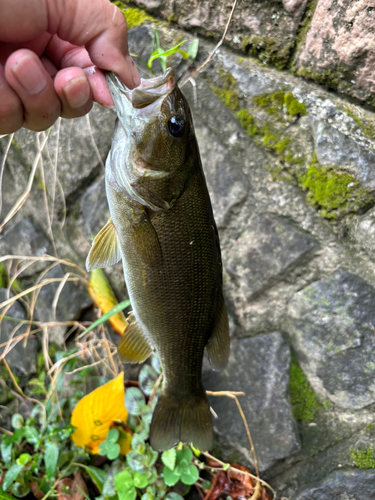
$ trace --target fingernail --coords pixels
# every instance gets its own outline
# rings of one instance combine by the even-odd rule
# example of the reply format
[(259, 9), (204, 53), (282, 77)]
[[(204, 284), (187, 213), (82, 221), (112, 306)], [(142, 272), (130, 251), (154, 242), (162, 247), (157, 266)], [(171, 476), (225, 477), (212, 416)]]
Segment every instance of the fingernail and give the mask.
[(63, 89), (64, 94), (67, 101), (69, 105), (73, 108), (79, 108), (85, 105), (88, 101), (90, 97), (90, 87), (85, 76), (82, 75), (71, 80)]
[(38, 94), (44, 89), (47, 84), (47, 80), (46, 76), (40, 67), (33, 58), (28, 55), (25, 55), (15, 63), (15, 64), (12, 68), (12, 72), (18, 81), (26, 91), (30, 94)]

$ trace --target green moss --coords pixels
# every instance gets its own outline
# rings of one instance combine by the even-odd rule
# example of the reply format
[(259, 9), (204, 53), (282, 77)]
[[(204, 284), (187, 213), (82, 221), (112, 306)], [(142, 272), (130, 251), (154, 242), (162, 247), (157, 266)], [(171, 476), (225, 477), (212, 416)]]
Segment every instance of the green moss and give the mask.
[(299, 177), (300, 186), (307, 192), (307, 200), (313, 205), (321, 208), (321, 215), (328, 219), (335, 219), (339, 215), (351, 212), (369, 204), (373, 201), (368, 191), (353, 177), (346, 173), (341, 171), (338, 167), (321, 167), (318, 162), (315, 153), (312, 160), (308, 167), (307, 172)]
[[(325, 86), (330, 89), (336, 90), (339, 85), (339, 83), (343, 80), (344, 76), (340, 71), (338, 67), (333, 70), (323, 70), (319, 72), (319, 73), (308, 68), (300, 68), (296, 73), (297, 75), (314, 81)], [(350, 82), (350, 79), (346, 80)]]
[(353, 450), (350, 456), (354, 462), (355, 466), (361, 469), (375, 469), (375, 452), (374, 448), (368, 448), (364, 450)]
[(7, 288), (8, 284), (8, 275), (7, 271), (5, 267), (1, 262), (0, 264), (0, 288)]
[(233, 111), (237, 111), (240, 107), (240, 102), (238, 94), (235, 88), (236, 82), (235, 78), (228, 72), (226, 72), (219, 67), (218, 68), (220, 75), (220, 87), (212, 85), (213, 92), (221, 99), (223, 103)]
[(290, 394), (293, 413), (296, 419), (305, 422), (310, 422), (314, 420), (316, 412), (322, 408), (322, 407), (305, 374), (299, 365), (295, 356), (293, 355), (291, 359), (290, 372)]
[(267, 113), (271, 115), (278, 115), (286, 111), (289, 116), (306, 115), (307, 113), (305, 104), (295, 99), (293, 93), (290, 92), (286, 93), (283, 91), (278, 91), (278, 92), (267, 94), (267, 93), (253, 98), (254, 103), (258, 106), (266, 110)]
[(146, 13), (144, 10), (136, 8), (131, 8), (125, 3), (120, 0), (117, 0), (113, 2), (123, 13), (126, 19), (128, 29), (132, 29), (136, 27), (140, 26), (147, 22), (156, 24), (160, 24), (160, 21)]
[(245, 109), (243, 109), (236, 113), (236, 117), (239, 119), (241, 127), (244, 128), (248, 136), (253, 137), (257, 134), (259, 129), (258, 128), (254, 121), (254, 117)]
[(280, 69), (282, 69), (286, 67), (289, 61), (294, 42), (286, 43), (281, 49), (275, 39), (262, 36), (252, 36), (250, 37), (245, 37), (241, 44), (243, 51), (247, 54), (259, 58), (262, 62), (273, 65)]
[(370, 138), (370, 139), (375, 140), (375, 124), (373, 123), (367, 123), (361, 119), (359, 113), (357, 113), (352, 109), (348, 107), (344, 107), (343, 111), (354, 120), (354, 121), (360, 128), (364, 135), (365, 135)]
[(310, 0), (307, 5), (305, 11), (304, 17), (302, 20), (296, 39), (296, 43), (297, 49), (301, 44), (305, 42), (306, 36), (310, 27), (316, 7), (318, 3), (318, 0)]

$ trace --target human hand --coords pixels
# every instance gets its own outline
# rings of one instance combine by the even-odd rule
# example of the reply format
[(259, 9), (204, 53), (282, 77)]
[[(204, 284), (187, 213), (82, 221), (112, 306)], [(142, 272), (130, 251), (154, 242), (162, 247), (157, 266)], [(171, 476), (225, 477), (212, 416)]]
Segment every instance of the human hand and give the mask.
[(0, 0), (0, 134), (12, 133), (22, 127), (37, 131), (44, 130), (51, 126), (59, 116), (70, 118), (82, 116), (91, 109), (93, 100), (107, 107), (113, 104), (102, 70), (113, 71), (130, 88), (137, 86), (140, 81), (138, 72), (128, 52), (126, 22), (121, 11), (107, 0)]

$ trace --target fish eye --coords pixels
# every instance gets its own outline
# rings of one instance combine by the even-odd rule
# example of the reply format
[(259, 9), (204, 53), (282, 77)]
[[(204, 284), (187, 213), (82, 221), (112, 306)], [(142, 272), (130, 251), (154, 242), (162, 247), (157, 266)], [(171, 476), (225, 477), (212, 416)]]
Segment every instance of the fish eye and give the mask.
[(185, 131), (185, 121), (183, 117), (179, 115), (173, 115), (168, 121), (168, 128), (169, 132), (172, 137), (178, 138), (182, 137)]

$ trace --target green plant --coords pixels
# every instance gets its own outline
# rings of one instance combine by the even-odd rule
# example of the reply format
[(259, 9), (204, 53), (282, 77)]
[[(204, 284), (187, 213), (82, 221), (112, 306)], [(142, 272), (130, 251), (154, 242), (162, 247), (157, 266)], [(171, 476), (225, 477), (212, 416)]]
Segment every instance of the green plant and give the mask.
[(148, 61), (147, 66), (152, 70), (152, 64), (154, 60), (159, 59), (163, 72), (165, 72), (167, 67), (167, 60), (168, 56), (176, 53), (180, 53), (184, 59), (189, 59), (187, 58), (195, 59), (198, 51), (199, 43), (199, 39), (194, 39), (189, 45), (186, 52), (179, 47), (186, 43), (186, 39), (180, 42), (172, 48), (166, 50), (161, 47), (158, 32), (154, 27), (152, 46), (151, 47), (151, 54)]

